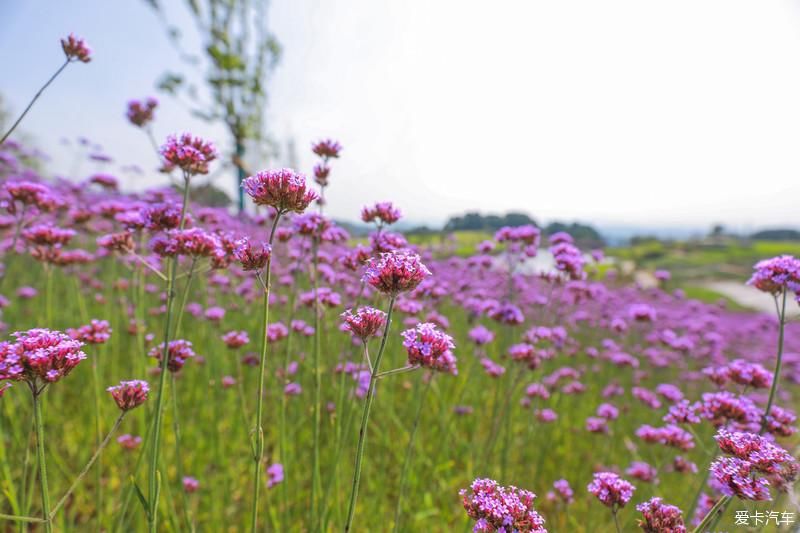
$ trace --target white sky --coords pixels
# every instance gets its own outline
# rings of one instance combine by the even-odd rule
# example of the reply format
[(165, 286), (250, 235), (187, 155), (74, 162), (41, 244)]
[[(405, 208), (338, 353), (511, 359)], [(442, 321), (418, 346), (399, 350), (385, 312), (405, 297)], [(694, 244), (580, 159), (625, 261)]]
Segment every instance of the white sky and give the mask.
[[(800, 8), (798, 1), (677, 0), (494, 1), (448, 0), (275, 0), (268, 22), (286, 49), (283, 61), (272, 81), (269, 119), (276, 138), (295, 137), (305, 172), (314, 162), (306, 147), (322, 135), (338, 138), (346, 148), (333, 169), (329, 213), (352, 220), (363, 203), (391, 198), (414, 220), (435, 222), (465, 211), (525, 210), (541, 220), (580, 220), (603, 224), (635, 224), (651, 226), (706, 226), (719, 221), (734, 227), (800, 225), (797, 206), (800, 189)], [(24, 129), (54, 156), (54, 165), (64, 169), (71, 160), (58, 144), (59, 138), (86, 135), (101, 142), (121, 163), (139, 162), (150, 169), (156, 161), (145, 138), (122, 118), (126, 100), (153, 94), (153, 84), (166, 68), (181, 66), (152, 13), (142, 1), (113, 2), (113, 11), (101, 0), (79, 2), (6, 0), (0, 3), (0, 90), (17, 112), (62, 59), (57, 38), (71, 30), (86, 37), (97, 53), (90, 65), (71, 65), (24, 122)], [(176, 102), (164, 97), (156, 129), (160, 137), (186, 128), (223, 142), (223, 130), (193, 121)], [(154, 184), (159, 177), (152, 174), (128, 185), (135, 188)]]

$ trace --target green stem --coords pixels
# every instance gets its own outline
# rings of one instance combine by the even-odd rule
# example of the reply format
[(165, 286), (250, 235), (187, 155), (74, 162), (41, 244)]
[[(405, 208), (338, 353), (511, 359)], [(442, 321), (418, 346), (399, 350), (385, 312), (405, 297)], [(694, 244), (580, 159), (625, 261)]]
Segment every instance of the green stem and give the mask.
[[(148, 480), (149, 511), (148, 516), (148, 529), (150, 533), (157, 533), (157, 523), (159, 492), (160, 488), (158, 466), (159, 462), (161, 429), (164, 406), (164, 395), (168, 370), (170, 331), (172, 310), (175, 297), (175, 282), (178, 260), (174, 257), (170, 262), (167, 292), (167, 300), (163, 348), (160, 367), (159, 386), (155, 410), (154, 424)], [(185, 223), (185, 217), (189, 191), (188, 174), (185, 178), (180, 225), (182, 230)]]
[(313, 237), (312, 245), (313, 263), (313, 277), (312, 282), (314, 298), (314, 325), (315, 329), (314, 336), (313, 358), (314, 386), (314, 412), (312, 475), (310, 518), (309, 524), (315, 529), (317, 517), (317, 504), (320, 480), (320, 455), (319, 450), (320, 434), (321, 388), (320, 358), (321, 342), (320, 314), (322, 310), (319, 300), (318, 265), (318, 257), (319, 243), (316, 237)]
[[(94, 401), (95, 429), (95, 446), (100, 450), (102, 439), (102, 434), (100, 408), (100, 389), (97, 362), (97, 353), (95, 352), (92, 362), (92, 380)], [(102, 506), (102, 486), (101, 482), (102, 474), (102, 465), (98, 462), (95, 472), (95, 508), (97, 513), (98, 527), (100, 527), (101, 512)]]
[(0, 520), (6, 520), (15, 522), (30, 523), (44, 523), (48, 522), (45, 519), (34, 517), (21, 516), (4, 514), (0, 514)]
[(352, 487), (347, 518), (344, 530), (347, 533), (351, 530), (353, 522), (360, 480), (363, 457), (366, 438), (367, 426), (369, 419), (370, 411), (374, 396), (375, 387), (377, 382), (377, 375), (384, 352), (391, 324), (392, 314), (396, 297), (393, 295), (390, 300), (389, 306), (387, 314), (387, 319), (378, 353), (376, 357), (364, 406), (359, 434)]
[[(40, 478), (41, 493), (42, 499), (42, 507), (43, 515), (47, 517), (50, 516), (50, 501), (46, 465), (44, 435), (44, 426), (42, 416), (40, 395), (42, 390), (37, 391), (32, 387), (34, 413), (37, 441), (37, 455)], [(45, 521), (45, 532), (52, 533), (52, 525), (50, 521)]]
[(433, 381), (435, 374), (431, 374), (429, 381), (425, 385), (420, 396), (417, 410), (411, 431), (401, 472), (399, 483), (399, 493), (396, 505), (394, 518), (393, 531), (398, 531), (407, 477), (415, 442), (415, 438), (425, 403), (426, 397)]
[(49, 514), (49, 520), (52, 520), (89, 471), (100, 456), (102, 452), (107, 446), (111, 438), (119, 427), (127, 412), (123, 410), (117, 419), (112, 428), (99, 445), (93, 455), (67, 491), (52, 510)]
[(778, 317), (779, 319), (779, 331), (778, 348), (775, 368), (771, 387), (767, 403), (762, 420), (760, 435), (766, 431), (768, 419), (777, 391), (780, 375), (784, 346), (785, 314), (786, 310), (787, 292), (785, 288), (782, 293), (782, 302)]
[(702, 533), (706, 531), (712, 520), (716, 518), (718, 511), (721, 515), (731, 499), (729, 496), (722, 496), (709, 511), (697, 527), (693, 531), (693, 533)]
[(69, 57), (65, 62), (37, 92), (22, 113), (7, 132), (3, 136), (0, 140), (0, 145), (4, 142), (16, 128), (26, 115), (44, 91), (58, 76), (67, 66), (70, 62)]
[(619, 522), (616, 508), (612, 508), (612, 515), (614, 520), (616, 531), (617, 533), (621, 533), (621, 528)]
[[(258, 509), (261, 485), (261, 466), (264, 449), (264, 438), (262, 425), (266, 367), (266, 362), (268, 347), (269, 303), (271, 276), (271, 256), (265, 268), (263, 306), (262, 319), (263, 329), (261, 333), (262, 337), (262, 347), (259, 368), (258, 391), (254, 435), (255, 443), (253, 447), (254, 470), (253, 501), (251, 516), (251, 531), (256, 532), (258, 528)], [(279, 211), (275, 216), (269, 238), (269, 244), (272, 245), (281, 214)]]

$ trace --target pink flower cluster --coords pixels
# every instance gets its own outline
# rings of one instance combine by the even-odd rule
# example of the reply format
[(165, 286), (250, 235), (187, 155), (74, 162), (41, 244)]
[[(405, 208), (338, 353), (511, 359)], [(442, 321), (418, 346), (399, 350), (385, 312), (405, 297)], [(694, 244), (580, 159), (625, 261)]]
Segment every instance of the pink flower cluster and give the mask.
[(208, 173), (210, 163), (217, 158), (217, 152), (213, 143), (187, 133), (169, 136), (166, 142), (161, 148), (161, 154), (164, 159), (164, 170), (169, 172), (176, 168), (183, 170), (185, 176), (189, 176)]
[(592, 494), (597, 497), (599, 501), (605, 505), (614, 509), (622, 508), (628, 503), (632, 496), (635, 488), (632, 484), (621, 478), (617, 474), (610, 472), (598, 472), (594, 474), (593, 481), (587, 486), (587, 490)]
[[(189, 358), (195, 357), (191, 342), (180, 339), (169, 341), (167, 365), (167, 369), (172, 372), (179, 372)], [(164, 351), (164, 344), (163, 343), (151, 349), (148, 355), (155, 358), (160, 361), (162, 360), (162, 355)]]
[(247, 178), (242, 182), (242, 186), (247, 194), (252, 198), (255, 204), (273, 207), (281, 214), (291, 212), (301, 213), (317, 198), (317, 194), (307, 187), (305, 176), (287, 168), (268, 170), (260, 172)]
[(469, 490), (463, 488), (459, 493), (462, 498), (463, 505), (469, 517), (476, 521), (473, 532), (505, 532), (512, 531), (523, 532), (546, 533), (544, 525), (545, 520), (535, 511), (533, 504), (536, 495), (529, 491), (512, 486), (508, 487), (500, 486), (495, 480), (478, 478), (472, 483)]
[(711, 464), (710, 468), (713, 484), (723, 493), (730, 496), (736, 496), (742, 499), (759, 501), (772, 499), (769, 492), (770, 483), (766, 477), (759, 477), (758, 474), (767, 475), (780, 475), (784, 470), (784, 465), (796, 465), (796, 461), (788, 452), (759, 435), (753, 433), (735, 432), (720, 429), (715, 437), (722, 452), (732, 455), (728, 457), (721, 457)]
[(361, 211), (361, 220), (366, 223), (377, 223), (380, 225), (390, 225), (398, 221), (403, 213), (390, 202), (378, 202), (373, 205), (363, 207)]
[(128, 107), (126, 115), (129, 121), (134, 125), (138, 127), (143, 127), (152, 121), (154, 117), (154, 112), (158, 105), (158, 101), (152, 97), (147, 97), (144, 101), (132, 100), (128, 103)]
[(784, 255), (760, 261), (753, 267), (755, 271), (747, 283), (761, 291), (776, 294), (786, 289), (796, 293), (800, 286), (800, 260), (790, 255)]
[(647, 501), (636, 506), (637, 511), (642, 512), (642, 518), (639, 522), (639, 527), (646, 533), (686, 533), (686, 529), (681, 511), (678, 507), (664, 503), (661, 498), (655, 497)]
[(109, 322), (105, 320), (92, 319), (89, 324), (81, 326), (75, 329), (68, 329), (67, 332), (70, 337), (87, 344), (102, 344), (108, 341), (112, 332)]
[(371, 258), (362, 279), (366, 283), (370, 285), (382, 293), (393, 296), (415, 289), (425, 278), (431, 274), (418, 255), (407, 252), (393, 252), (389, 253), (383, 253), (377, 258)]
[(25, 381), (35, 387), (41, 382), (50, 383), (56, 382), (70, 373), (80, 362), (86, 358), (86, 354), (81, 350), (83, 343), (61, 332), (38, 328), (14, 333), (17, 342), (0, 342), (0, 380)]
[(149, 384), (145, 381), (137, 380), (131, 381), (123, 381), (118, 385), (110, 387), (107, 390), (112, 396), (119, 408), (123, 411), (127, 411), (135, 408), (143, 404), (147, 399), (149, 391)]
[(456, 359), (451, 352), (455, 347), (452, 337), (438, 330), (435, 324), (429, 323), (422, 323), (401, 333), (404, 339), (403, 344), (407, 352), (409, 365), (419, 366), (449, 373), (456, 374)]
[(62, 38), (61, 41), (62, 48), (68, 61), (80, 61), (86, 63), (91, 62), (91, 50), (82, 38), (77, 37), (73, 34), (69, 34), (66, 38)]
[(350, 310), (345, 311), (341, 316), (343, 321), (342, 328), (346, 331), (351, 332), (356, 338), (361, 339), (364, 343), (369, 338), (378, 334), (386, 323), (386, 313), (380, 310), (370, 307), (361, 307), (354, 313)]

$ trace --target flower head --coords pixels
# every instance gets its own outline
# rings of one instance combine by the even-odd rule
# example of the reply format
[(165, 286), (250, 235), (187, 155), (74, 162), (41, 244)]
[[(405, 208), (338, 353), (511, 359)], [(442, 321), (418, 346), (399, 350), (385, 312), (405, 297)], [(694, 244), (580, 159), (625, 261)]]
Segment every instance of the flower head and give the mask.
[(398, 221), (403, 213), (390, 202), (378, 202), (371, 206), (362, 207), (361, 216), (362, 221), (366, 223), (377, 222), (383, 225), (390, 225)]
[(259, 246), (253, 246), (247, 238), (236, 241), (236, 247), (234, 250), (234, 257), (240, 264), (245, 271), (259, 271), (263, 269), (269, 261), (271, 256), (271, 247), (268, 243), (263, 243)]
[(126, 411), (133, 409), (144, 403), (147, 399), (149, 391), (149, 384), (145, 381), (137, 380), (131, 381), (121, 381), (119, 385), (113, 386), (105, 389), (110, 393), (120, 409)]
[(212, 143), (186, 133), (176, 135), (170, 135), (165, 143), (161, 148), (161, 154), (165, 161), (164, 170), (169, 171), (175, 168), (180, 168), (186, 176), (209, 173), (209, 163), (217, 158), (217, 151)]
[(267, 488), (271, 488), (280, 483), (284, 481), (284, 469), (282, 463), (274, 463), (267, 467), (266, 471), (267, 475)]
[(39, 382), (52, 383), (56, 382), (70, 373), (86, 356), (81, 350), (83, 343), (61, 332), (38, 328), (14, 333), (17, 342), (0, 342), (0, 380), (25, 381), (35, 384)]
[(89, 324), (80, 327), (76, 329), (67, 329), (68, 336), (87, 344), (102, 344), (108, 341), (112, 332), (108, 321), (102, 320), (92, 319)]
[(417, 365), (428, 368), (454, 373), (455, 359), (451, 352), (455, 347), (452, 337), (438, 330), (435, 324), (429, 323), (421, 323), (414, 328), (406, 330), (402, 333), (404, 340), (403, 344), (407, 352), (409, 365)]
[(625, 506), (631, 498), (635, 489), (633, 485), (612, 472), (598, 472), (594, 474), (593, 481), (587, 486), (587, 490), (598, 498), (600, 502), (609, 507), (616, 508), (621, 508)]
[(334, 158), (338, 158), (343, 147), (337, 141), (330, 139), (323, 139), (312, 144), (312, 152), (324, 159)]
[(414, 289), (431, 273), (421, 261), (417, 254), (406, 252), (390, 252), (380, 254), (379, 258), (372, 258), (369, 262), (365, 273), (362, 279), (382, 293), (395, 296), (402, 292), (406, 292)]
[(61, 41), (62, 48), (68, 61), (80, 61), (86, 63), (91, 62), (91, 49), (88, 47), (83, 39), (77, 37), (71, 33), (66, 38), (62, 38)]
[(158, 105), (158, 101), (152, 97), (147, 97), (144, 101), (134, 100), (129, 101), (126, 115), (129, 121), (134, 125), (138, 127), (143, 127), (153, 120), (155, 110)]
[(380, 310), (370, 307), (361, 307), (354, 314), (351, 309), (346, 311), (341, 315), (343, 322), (342, 326), (344, 330), (349, 331), (356, 337), (365, 342), (369, 338), (377, 334), (386, 323), (386, 313)]
[(462, 498), (463, 505), (469, 517), (477, 521), (472, 531), (479, 532), (506, 532), (511, 531), (545, 533), (544, 520), (536, 511), (533, 506), (536, 495), (529, 491), (512, 486), (506, 487), (500, 486), (496, 481), (489, 479), (475, 479), (469, 489), (462, 489), (459, 493)]
[(761, 291), (775, 294), (787, 288), (794, 291), (800, 282), (800, 260), (790, 255), (783, 255), (758, 262), (754, 267), (755, 271), (747, 283)]
[[(195, 356), (195, 352), (193, 351), (191, 342), (180, 339), (169, 341), (167, 367), (170, 372), (178, 372), (184, 365), (187, 360)], [(151, 349), (148, 355), (161, 361), (164, 350), (164, 343), (161, 344)]]
[(642, 519), (638, 521), (640, 528), (647, 533), (685, 533), (686, 529), (682, 515), (681, 510), (676, 506), (663, 503), (661, 498), (655, 497), (647, 501), (636, 506), (637, 511), (642, 512)]
[(317, 194), (307, 187), (305, 176), (287, 168), (266, 170), (246, 178), (242, 183), (242, 187), (257, 205), (271, 206), (281, 213), (294, 212), (301, 213), (317, 198)]

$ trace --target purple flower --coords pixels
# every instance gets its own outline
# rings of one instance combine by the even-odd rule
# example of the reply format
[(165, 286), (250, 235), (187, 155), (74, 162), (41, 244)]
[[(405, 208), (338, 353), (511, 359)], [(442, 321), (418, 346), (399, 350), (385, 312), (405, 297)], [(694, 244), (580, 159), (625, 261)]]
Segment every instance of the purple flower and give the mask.
[(271, 255), (271, 247), (268, 243), (263, 243), (259, 246), (253, 246), (247, 238), (236, 242), (236, 247), (233, 254), (236, 261), (241, 265), (243, 270), (248, 271), (260, 271), (266, 266), (270, 259)]
[(218, 155), (213, 143), (206, 141), (199, 137), (195, 137), (188, 133), (182, 133), (178, 135), (170, 135), (159, 151), (164, 159), (164, 170), (169, 171), (177, 167), (183, 170), (185, 176), (190, 176), (198, 174), (207, 174), (209, 170), (209, 165)]
[(592, 494), (597, 497), (600, 502), (609, 507), (616, 509), (624, 507), (632, 497), (635, 488), (632, 484), (621, 478), (617, 474), (610, 472), (598, 472), (594, 474), (593, 481), (587, 486), (587, 490)]
[(492, 479), (476, 479), (471, 485), (469, 490), (463, 488), (459, 493), (462, 498), (463, 505), (469, 517), (477, 522), (472, 531), (479, 532), (506, 532), (510, 531), (547, 533), (544, 527), (544, 519), (534, 510), (533, 503), (536, 495), (529, 491), (512, 486), (505, 488)]
[(87, 356), (80, 350), (84, 343), (73, 339), (61, 332), (38, 328), (12, 334), (16, 337), (16, 342), (0, 342), (0, 380), (26, 381), (35, 386), (41, 385), (40, 382), (53, 383), (68, 375)]
[(200, 485), (199, 481), (195, 478), (190, 476), (183, 476), (182, 482), (185, 492), (190, 493), (194, 493), (199, 489)]
[(647, 533), (685, 533), (686, 529), (683, 519), (681, 510), (675, 506), (663, 503), (661, 498), (655, 497), (647, 501), (636, 506), (637, 511), (642, 512), (642, 518), (639, 522), (640, 528)]
[[(172, 372), (177, 372), (181, 370), (185, 363), (190, 358), (195, 357), (195, 353), (192, 348), (192, 342), (180, 339), (169, 341), (167, 369)], [(148, 355), (156, 358), (161, 361), (164, 350), (164, 342), (159, 345), (151, 349)]]
[(318, 195), (312, 190), (307, 188), (305, 176), (287, 168), (263, 171), (245, 179), (242, 184), (245, 191), (257, 205), (271, 206), (281, 214), (293, 211), (299, 213), (303, 212)]
[(354, 314), (351, 309), (346, 311), (341, 316), (343, 320), (343, 329), (350, 332), (356, 337), (365, 342), (369, 338), (379, 333), (386, 323), (386, 313), (380, 310), (370, 307), (361, 307)]
[(401, 333), (404, 339), (403, 345), (408, 353), (408, 365), (419, 366), (450, 373), (456, 374), (455, 359), (451, 352), (455, 347), (452, 337), (438, 330), (433, 323), (422, 323)]
[(392, 296), (396, 296), (400, 293), (410, 291), (416, 288), (425, 278), (431, 274), (418, 255), (405, 252), (380, 253), (379, 258), (372, 258), (369, 262), (362, 280), (382, 293)]
[(132, 100), (128, 102), (128, 108), (126, 114), (129, 121), (134, 125), (138, 127), (143, 127), (153, 120), (155, 110), (158, 105), (158, 101), (152, 97), (148, 97), (144, 101)]
[(266, 471), (267, 475), (267, 488), (271, 488), (280, 483), (284, 481), (284, 469), (282, 463), (274, 463), (267, 467)]
[(758, 262), (754, 267), (755, 271), (747, 283), (761, 291), (776, 294), (787, 288), (796, 292), (796, 289), (800, 283), (800, 261), (794, 257), (789, 255), (784, 255)]
[(91, 49), (88, 47), (83, 39), (75, 36), (74, 34), (70, 33), (66, 38), (62, 38), (61, 41), (62, 48), (68, 61), (78, 61), (86, 63), (91, 62)]
[(379, 202), (371, 206), (366, 206), (361, 209), (361, 220), (366, 223), (377, 222), (383, 225), (390, 225), (398, 221), (402, 215), (401, 211), (390, 202)]
[(147, 382), (139, 380), (121, 381), (119, 385), (113, 386), (106, 389), (110, 393), (120, 409), (126, 411), (133, 409), (144, 403), (147, 399), (149, 391), (149, 386)]

